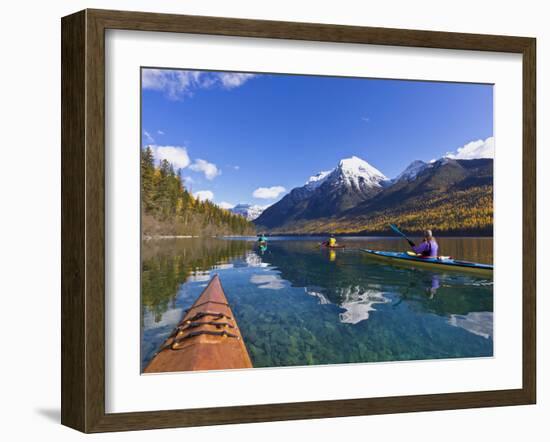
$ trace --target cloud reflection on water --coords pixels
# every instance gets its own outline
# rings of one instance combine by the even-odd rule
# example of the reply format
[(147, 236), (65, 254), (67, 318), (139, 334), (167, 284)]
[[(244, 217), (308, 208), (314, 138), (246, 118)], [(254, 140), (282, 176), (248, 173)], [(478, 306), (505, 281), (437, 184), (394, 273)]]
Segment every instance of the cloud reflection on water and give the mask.
[(281, 278), (276, 275), (271, 275), (267, 274), (265, 275), (261, 275), (255, 274), (250, 277), (250, 282), (254, 284), (258, 285), (258, 288), (263, 289), (267, 289), (278, 290), (282, 289), (286, 286), (281, 279)]
[(451, 315), (448, 321), (449, 324), (453, 326), (462, 328), (467, 331), (474, 334), (485, 338), (486, 339), (492, 338), (493, 330), (493, 312), (471, 312), (466, 315)]
[(370, 289), (363, 289), (357, 286), (351, 286), (340, 291), (340, 296), (343, 301), (339, 306), (347, 311), (340, 313), (339, 317), (342, 323), (356, 324), (360, 322), (368, 319), (371, 311), (375, 311), (374, 305), (388, 303), (389, 299), (385, 297), (382, 292)]

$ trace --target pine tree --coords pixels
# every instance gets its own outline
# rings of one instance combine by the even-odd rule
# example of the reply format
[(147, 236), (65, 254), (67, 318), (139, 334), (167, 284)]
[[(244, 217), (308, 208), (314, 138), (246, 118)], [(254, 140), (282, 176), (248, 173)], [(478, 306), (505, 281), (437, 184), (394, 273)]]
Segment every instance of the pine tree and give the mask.
[(146, 211), (152, 210), (154, 197), (154, 159), (151, 147), (149, 145), (141, 151), (141, 165), (142, 203), (143, 206)]
[(144, 215), (153, 217), (158, 227), (162, 229), (170, 229), (170, 234), (205, 234), (209, 235), (224, 234), (253, 234), (255, 230), (254, 226), (244, 218), (221, 208), (209, 201), (199, 201), (186, 189), (183, 183), (180, 170), (176, 173), (172, 164), (166, 160), (161, 160), (159, 166), (155, 166), (152, 150), (148, 145), (141, 153), (142, 197), (142, 207)]

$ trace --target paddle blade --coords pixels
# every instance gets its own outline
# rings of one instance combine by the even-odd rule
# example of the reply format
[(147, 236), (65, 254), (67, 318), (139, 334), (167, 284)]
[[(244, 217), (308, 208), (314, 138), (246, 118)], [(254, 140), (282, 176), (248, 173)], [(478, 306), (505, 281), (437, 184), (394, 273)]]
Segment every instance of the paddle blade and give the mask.
[(404, 234), (399, 230), (395, 224), (389, 224), (390, 228), (396, 233), (402, 236), (404, 236)]

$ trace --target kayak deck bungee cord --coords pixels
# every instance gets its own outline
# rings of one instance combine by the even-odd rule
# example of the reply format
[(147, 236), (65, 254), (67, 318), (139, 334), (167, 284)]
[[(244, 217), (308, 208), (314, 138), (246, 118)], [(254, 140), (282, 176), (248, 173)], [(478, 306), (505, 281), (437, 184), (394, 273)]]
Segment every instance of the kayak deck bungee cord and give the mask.
[(144, 373), (152, 373), (182, 371), (211, 370), (252, 368), (252, 363), (236, 321), (227, 300), (218, 275), (214, 275), (207, 286), (192, 306), (185, 311), (183, 318), (167, 339), (160, 347), (154, 357), (145, 368)]

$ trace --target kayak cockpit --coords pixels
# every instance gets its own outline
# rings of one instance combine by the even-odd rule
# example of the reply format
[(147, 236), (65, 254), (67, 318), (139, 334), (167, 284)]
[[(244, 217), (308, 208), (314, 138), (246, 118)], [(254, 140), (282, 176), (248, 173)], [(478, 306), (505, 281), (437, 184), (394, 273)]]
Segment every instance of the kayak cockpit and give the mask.
[(405, 252), (400, 252), (382, 251), (367, 249), (360, 249), (369, 256), (384, 260), (389, 261), (397, 265), (414, 265), (444, 270), (457, 271), (463, 271), (483, 273), (488, 274), (492, 274), (493, 270), (493, 265), (453, 259), (452, 257), (443, 256), (439, 257), (427, 257), (419, 256)]

